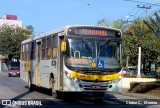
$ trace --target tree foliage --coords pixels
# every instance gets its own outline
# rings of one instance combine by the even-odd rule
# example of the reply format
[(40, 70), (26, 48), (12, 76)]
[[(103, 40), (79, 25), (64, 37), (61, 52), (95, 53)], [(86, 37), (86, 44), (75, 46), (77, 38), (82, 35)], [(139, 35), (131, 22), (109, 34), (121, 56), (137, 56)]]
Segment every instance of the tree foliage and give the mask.
[(109, 23), (104, 19), (100, 19), (102, 20), (98, 21), (98, 25), (101, 26), (105, 26), (109, 27)]
[(34, 29), (32, 25), (31, 25), (26, 26), (26, 27), (33, 35)]
[(31, 36), (31, 32), (29, 30), (18, 27), (14, 27), (6, 25), (2, 25), (4, 26), (1, 26), (0, 31), (0, 44), (1, 42), (0, 49), (0, 54), (2, 54), (4, 56), (9, 57), (9, 59), (13, 57), (19, 57), (20, 53), (21, 46), (21, 42), (29, 37), (30, 34)]
[(104, 26), (111, 27), (119, 29), (124, 30), (124, 26), (125, 28), (124, 23), (125, 22), (123, 22), (119, 19), (114, 21), (110, 23), (110, 22), (104, 19), (100, 19), (102, 20), (98, 21), (98, 25), (100, 26)]
[(159, 13), (160, 15), (160, 10), (159, 10), (156, 12), (146, 20), (144, 20), (144, 22), (153, 33), (158, 37), (160, 37), (160, 17)]
[(149, 27), (144, 24), (143, 19), (137, 19), (134, 21), (129, 25), (128, 26), (125, 32), (124, 31), (123, 40), (124, 51), (125, 56), (128, 55), (130, 56), (130, 63), (136, 65), (138, 61), (137, 62), (138, 54), (138, 47), (141, 47), (142, 49), (142, 56), (141, 58), (143, 63), (148, 62), (156, 62), (160, 49), (160, 39), (156, 37), (156, 35), (148, 28)]

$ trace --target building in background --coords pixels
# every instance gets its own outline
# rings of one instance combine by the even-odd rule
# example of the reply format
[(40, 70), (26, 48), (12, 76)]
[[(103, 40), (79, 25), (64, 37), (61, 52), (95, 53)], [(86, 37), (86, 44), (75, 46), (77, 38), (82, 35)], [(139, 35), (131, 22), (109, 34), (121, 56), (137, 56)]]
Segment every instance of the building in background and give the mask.
[(0, 17), (0, 26), (4, 25), (4, 24), (15, 27), (17, 26), (20, 27), (25, 28), (25, 27), (22, 22), (23, 21), (18, 20), (16, 15), (12, 15), (6, 14), (7, 15), (3, 15), (1, 19)]
[[(7, 15), (3, 15), (0, 19), (0, 27), (4, 25), (6, 25), (16, 27), (27, 28), (23, 25), (22, 21), (18, 20), (17, 16), (15, 15), (5, 14)], [(0, 72), (8, 71), (8, 67), (7, 69), (8, 65), (7, 67), (8, 63), (7, 65), (8, 58), (4, 57), (5, 56), (0, 55)]]
[(8, 71), (8, 58), (4, 57), (5, 56), (0, 55), (0, 72)]

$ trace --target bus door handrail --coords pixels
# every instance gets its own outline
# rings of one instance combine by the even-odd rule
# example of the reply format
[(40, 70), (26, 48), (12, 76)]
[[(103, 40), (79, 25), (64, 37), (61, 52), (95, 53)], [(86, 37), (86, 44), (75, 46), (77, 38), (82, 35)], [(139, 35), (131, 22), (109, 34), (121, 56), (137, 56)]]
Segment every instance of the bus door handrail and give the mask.
[(77, 52), (80, 59), (80, 51), (74, 51), (74, 59), (76, 56), (76, 54)]

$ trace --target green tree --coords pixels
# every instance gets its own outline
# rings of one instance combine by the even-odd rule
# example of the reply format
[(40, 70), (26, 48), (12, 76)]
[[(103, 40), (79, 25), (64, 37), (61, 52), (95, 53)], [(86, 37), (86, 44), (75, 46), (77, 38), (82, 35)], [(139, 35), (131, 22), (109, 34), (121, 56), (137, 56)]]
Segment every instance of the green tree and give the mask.
[(158, 11), (153, 14), (153, 15), (148, 18), (149, 19), (144, 20), (144, 22), (153, 33), (158, 37), (160, 37), (160, 17), (159, 13), (160, 15), (160, 10), (158, 10)]
[(142, 49), (142, 56), (141, 58), (144, 65), (145, 67), (145, 63), (147, 63), (151, 64), (151, 63), (156, 61), (160, 50), (159, 43), (160, 43), (160, 39), (155, 36), (147, 26), (143, 23), (143, 19), (137, 19), (134, 21), (129, 25), (124, 33), (123, 38), (123, 43), (125, 55), (129, 55), (130, 57), (130, 64), (137, 65), (138, 51), (138, 47), (141, 47)]
[(33, 35), (34, 29), (32, 25), (31, 25), (26, 26), (26, 27)]
[(100, 26), (105, 26), (109, 27), (109, 23), (104, 19), (101, 19), (100, 22), (99, 20), (97, 24)]
[(102, 20), (98, 21), (98, 25), (101, 26), (111, 27), (119, 29), (123, 30), (121, 31), (125, 30), (126, 26), (125, 23), (127, 22), (124, 22), (119, 19), (114, 21), (110, 23), (110, 22), (104, 19), (100, 19)]
[(2, 25), (4, 26), (1, 26), (0, 31), (0, 44), (1, 42), (0, 49), (0, 54), (9, 58), (10, 60), (13, 57), (19, 57), (20, 53), (21, 46), (21, 42), (26, 39), (30, 37), (28, 36), (32, 34), (31, 33), (29, 30), (18, 27), (14, 27), (6, 25)]
[[(160, 37), (160, 10), (157, 11), (151, 16), (146, 20), (144, 20), (144, 23), (147, 25), (145, 26), (149, 26), (148, 27), (157, 38), (158, 40)], [(157, 51), (159, 54), (159, 58), (160, 56), (160, 47), (159, 49), (160, 45), (158, 42), (155, 47), (157, 47)], [(157, 67), (159, 65), (160, 67), (160, 62), (158, 58), (157, 63)]]

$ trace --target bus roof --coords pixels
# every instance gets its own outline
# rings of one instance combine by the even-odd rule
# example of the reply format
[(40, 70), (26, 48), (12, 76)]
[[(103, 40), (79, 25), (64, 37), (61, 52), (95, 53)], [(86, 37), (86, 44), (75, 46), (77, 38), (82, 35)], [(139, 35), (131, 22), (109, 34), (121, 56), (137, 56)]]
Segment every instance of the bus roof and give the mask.
[(98, 28), (107, 29), (119, 31), (121, 32), (121, 30), (119, 29), (114, 28), (110, 27), (103, 26), (89, 25), (69, 25), (67, 26), (62, 27), (64, 28), (57, 29), (46, 33), (33, 36), (23, 41), (22, 40), (22, 44), (27, 43), (31, 41), (41, 39), (43, 37), (57, 33), (59, 33), (64, 32), (62, 33), (66, 34), (68, 28), (71, 27), (89, 27)]

